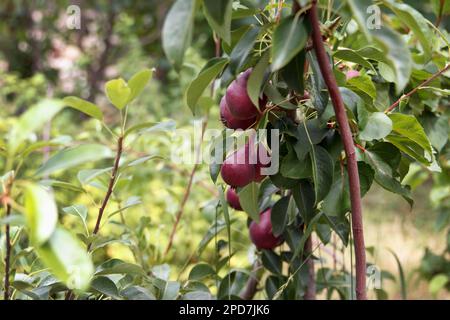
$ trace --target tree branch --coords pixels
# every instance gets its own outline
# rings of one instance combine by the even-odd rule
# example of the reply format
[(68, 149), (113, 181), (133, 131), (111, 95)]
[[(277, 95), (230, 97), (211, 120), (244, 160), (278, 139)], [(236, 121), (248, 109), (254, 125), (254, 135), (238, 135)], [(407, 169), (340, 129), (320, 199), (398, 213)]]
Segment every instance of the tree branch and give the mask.
[(259, 261), (257, 260), (256, 260), (253, 265), (253, 269), (251, 273), (250, 277), (244, 290), (240, 297), (244, 300), (252, 300), (257, 292), (258, 291), (257, 287), (258, 283), (257, 273), (261, 266)]
[[(193, 181), (196, 171), (198, 167), (198, 163), (195, 163), (190, 174), (188, 184), (182, 200), (178, 211), (176, 215), (176, 219), (171, 231), (169, 238), (169, 241), (165, 250), (164, 255), (166, 256), (171, 249), (176, 232), (177, 227), (181, 219), (182, 215), (184, 211), (184, 208), (190, 195), (191, 190)], [(207, 116), (203, 122), (201, 135), (200, 140), (198, 147), (196, 151), (196, 156), (198, 160), (198, 158), (201, 150), (201, 146), (206, 128), (208, 120)], [(218, 57), (220, 56), (220, 39), (214, 35), (215, 51), (215, 56)], [(211, 86), (211, 96), (214, 96), (214, 81)]]
[(399, 99), (383, 112), (386, 114), (389, 113), (395, 109), (400, 103), (402, 100), (409, 97), (415, 93), (421, 88), (425, 86), (432, 81), (450, 69), (450, 64), (449, 64), (441, 70), (436, 73), (416, 87), (406, 94), (402, 95)]
[(307, 257), (306, 264), (308, 271), (308, 281), (306, 289), (304, 296), (304, 300), (316, 300), (316, 291), (315, 272), (313, 254), (312, 236), (310, 235), (306, 241), (305, 244), (305, 254)]
[[(117, 143), (117, 149), (114, 163), (111, 175), (109, 182), (107, 191), (100, 207), (99, 210), (95, 227), (92, 234), (95, 235), (98, 233), (100, 226), (101, 220), (109, 200), (112, 194), (114, 185), (116, 181), (119, 168), (119, 162), (122, 154), (123, 146), (123, 136), (119, 136)], [(91, 247), (91, 242), (88, 246), (88, 252)]]
[[(11, 251), (10, 230), (10, 225), (6, 224), (5, 228), (5, 232), (6, 238), (5, 240), (6, 244), (5, 263), (5, 267), (4, 288), (4, 300), (9, 300), (9, 294), (10, 284), (9, 280), (10, 274), (10, 261)], [(11, 206), (8, 202), (6, 205), (6, 214), (7, 218), (10, 215), (11, 211)]]
[(309, 16), (312, 27), (312, 34), (313, 44), (321, 72), (329, 92), (334, 109), (337, 121), (341, 130), (341, 136), (347, 160), (347, 166), (349, 181), (351, 208), (352, 229), (354, 238), (356, 267), (356, 295), (358, 300), (367, 300), (366, 289), (366, 257), (363, 231), (362, 208), (360, 190), (360, 184), (355, 150), (352, 136), (348, 121), (344, 104), (325, 50), (320, 29), (320, 24), (317, 9), (317, 0), (312, 0), (312, 6), (309, 12)]

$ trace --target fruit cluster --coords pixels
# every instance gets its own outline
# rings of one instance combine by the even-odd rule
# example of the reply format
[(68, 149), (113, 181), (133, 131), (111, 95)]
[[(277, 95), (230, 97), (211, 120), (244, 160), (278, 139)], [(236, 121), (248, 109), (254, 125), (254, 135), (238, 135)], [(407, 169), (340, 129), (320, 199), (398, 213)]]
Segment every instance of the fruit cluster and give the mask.
[[(230, 206), (236, 210), (242, 210), (238, 194), (236, 188), (245, 186), (252, 182), (261, 182), (265, 177), (260, 170), (269, 164), (263, 164), (262, 155), (268, 156), (267, 150), (261, 143), (255, 144), (253, 136), (248, 140), (250, 141), (227, 157), (224, 161), (221, 168), (221, 174), (223, 181), (230, 186), (226, 194), (226, 199)], [(247, 92), (247, 82), (252, 70), (248, 69), (239, 75), (227, 88), (225, 96), (221, 99), (220, 106), (220, 112), (221, 120), (225, 127), (236, 130), (240, 129), (244, 130), (249, 128), (257, 122), (265, 108), (267, 101), (265, 96), (259, 99), (259, 106), (255, 106), (251, 100)], [(262, 249), (272, 249), (281, 244), (282, 240), (280, 237), (275, 237), (272, 232), (271, 215), (271, 209), (269, 208), (260, 213), (260, 219), (259, 223), (252, 221), (249, 227), (250, 234), (250, 238), (257, 248)]]

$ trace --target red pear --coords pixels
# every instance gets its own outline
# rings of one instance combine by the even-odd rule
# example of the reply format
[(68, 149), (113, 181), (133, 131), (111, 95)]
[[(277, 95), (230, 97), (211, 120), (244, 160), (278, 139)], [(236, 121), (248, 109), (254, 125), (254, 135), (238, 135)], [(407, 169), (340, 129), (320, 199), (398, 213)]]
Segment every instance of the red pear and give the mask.
[(256, 117), (251, 118), (242, 120), (235, 118), (230, 112), (224, 96), (221, 100), (220, 105), (220, 114), (221, 120), (225, 127), (236, 130), (237, 129), (242, 129), (244, 130), (252, 126), (256, 121)]
[(247, 85), (248, 79), (251, 73), (251, 69), (247, 69), (247, 70), (239, 75), (228, 87), (225, 95), (229, 110), (234, 117), (242, 120), (251, 118), (255, 117), (258, 113), (257, 107), (253, 104), (247, 92)]
[(252, 241), (258, 249), (266, 249), (270, 250), (276, 247), (282, 243), (282, 237), (275, 237), (272, 232), (271, 213), (270, 207), (260, 214), (260, 219), (259, 223), (252, 221), (249, 228), (251, 242)]
[(230, 206), (231, 207), (236, 210), (242, 211), (242, 206), (241, 208), (239, 197), (237, 193), (235, 188), (229, 188), (226, 193), (226, 199), (228, 203)]
[(225, 159), (221, 169), (221, 175), (223, 180), (229, 185), (233, 187), (242, 187), (248, 184), (253, 181), (255, 174), (255, 168), (254, 164), (250, 164), (248, 143), (245, 146), (240, 148)]

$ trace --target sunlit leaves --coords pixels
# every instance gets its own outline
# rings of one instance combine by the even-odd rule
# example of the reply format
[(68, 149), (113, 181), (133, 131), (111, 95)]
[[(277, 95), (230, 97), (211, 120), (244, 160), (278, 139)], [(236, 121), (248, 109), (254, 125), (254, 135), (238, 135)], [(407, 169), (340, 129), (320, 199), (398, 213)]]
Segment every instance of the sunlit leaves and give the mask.
[(127, 83), (121, 78), (117, 79), (111, 80), (105, 84), (105, 91), (107, 96), (109, 100), (114, 106), (120, 110), (124, 108), (127, 104), (129, 100), (131, 94), (131, 90)]
[(64, 105), (62, 101), (54, 99), (45, 99), (31, 107), (24, 113), (20, 117), (17, 123), (15, 123), (8, 137), (8, 151), (13, 155), (18, 148), (29, 136), (31, 134), (39, 130), (59, 112), (63, 109)]
[(68, 96), (63, 99), (64, 104), (96, 119), (101, 120), (103, 119), (103, 115), (99, 107), (96, 105), (90, 102), (74, 96)]
[(40, 245), (48, 240), (54, 231), (57, 223), (58, 216), (57, 209), (52, 193), (48, 190), (40, 186), (33, 184), (31, 184), (26, 187), (25, 194), (25, 213), (30, 234), (31, 239), (34, 244)]
[(48, 175), (60, 170), (67, 169), (92, 161), (97, 161), (105, 158), (109, 158), (113, 157), (112, 151), (107, 147), (102, 145), (92, 144), (85, 144), (81, 145), (60, 151), (54, 155), (36, 171), (36, 176), (43, 176)]
[(152, 76), (153, 71), (149, 69), (145, 69), (138, 72), (132, 76), (128, 82), (128, 85), (131, 90), (130, 94), (128, 98), (128, 103), (135, 99), (144, 89), (146, 85), (150, 80)]
[(387, 136), (392, 130), (392, 121), (387, 115), (382, 112), (375, 112), (370, 114), (367, 120), (365, 127), (360, 131), (359, 135), (360, 139), (364, 140), (369, 141), (376, 139), (381, 139)]

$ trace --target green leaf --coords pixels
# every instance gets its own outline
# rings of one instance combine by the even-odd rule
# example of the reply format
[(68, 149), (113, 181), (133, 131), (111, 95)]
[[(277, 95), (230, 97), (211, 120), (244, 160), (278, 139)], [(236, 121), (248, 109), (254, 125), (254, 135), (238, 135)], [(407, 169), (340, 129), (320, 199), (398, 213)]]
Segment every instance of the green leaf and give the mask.
[(259, 106), (259, 98), (261, 95), (261, 88), (264, 81), (264, 75), (267, 68), (269, 62), (270, 56), (267, 51), (260, 59), (256, 65), (253, 69), (247, 83), (247, 88), (248, 94), (251, 100), (255, 106)]
[(132, 286), (125, 289), (120, 292), (121, 296), (129, 300), (156, 300), (156, 298), (153, 293), (148, 290), (148, 289), (138, 286)]
[(166, 120), (168, 121), (156, 122), (150, 122), (140, 123), (133, 126), (132, 126), (125, 131), (124, 136), (125, 137), (126, 137), (130, 134), (137, 131), (137, 134), (141, 134), (159, 132), (164, 132), (171, 131), (175, 130), (176, 126), (176, 122), (173, 120)]
[(300, 179), (309, 178), (312, 173), (312, 169), (311, 162), (310, 158), (306, 158), (303, 160), (299, 160), (296, 153), (294, 151), (290, 151), (282, 160), (280, 170), (281, 174), (286, 178), (295, 179)]
[(366, 75), (360, 75), (362, 76), (355, 77), (348, 80), (347, 81), (346, 87), (359, 94), (367, 103), (372, 104), (374, 99), (376, 99), (376, 89), (370, 77)]
[(399, 273), (399, 278), (401, 286), (401, 295), (403, 300), (407, 300), (407, 284), (404, 272), (402, 265), (398, 256), (393, 250), (389, 249), (388, 249), (394, 257), (395, 258)]
[(304, 78), (306, 54), (305, 50), (301, 50), (281, 71), (281, 75), (284, 80), (288, 86), (290, 88), (295, 91), (299, 94), (303, 94), (305, 85), (304, 82)]
[(408, 84), (412, 69), (412, 60), (410, 52), (407, 45), (400, 34), (383, 25), (382, 25), (380, 29), (369, 29), (366, 23), (371, 13), (367, 13), (367, 8), (373, 4), (371, 0), (347, 0), (354, 18), (369, 42), (375, 41), (382, 49), (384, 56), (382, 58), (394, 71), (396, 79), (396, 93), (400, 94), (407, 84)]
[(86, 191), (81, 187), (75, 184), (70, 183), (62, 181), (50, 179), (47, 179), (39, 181), (39, 184), (43, 186), (57, 188), (61, 188), (67, 190), (84, 193)]
[[(311, 51), (307, 53), (307, 58), (309, 62), (310, 67), (312, 71), (312, 74), (310, 78), (311, 86), (311, 90), (310, 94), (312, 98), (312, 104), (317, 111), (319, 115), (324, 112), (328, 104), (329, 97), (328, 90), (322, 75), (315, 53)], [(329, 64), (332, 64), (331, 60)]]
[(92, 281), (91, 285), (91, 289), (103, 295), (105, 295), (114, 299), (120, 299), (120, 298), (117, 287), (114, 282), (107, 277), (97, 277)]
[(203, 0), (204, 13), (207, 20), (212, 29), (227, 43), (229, 44), (231, 40), (231, 30), (232, 8), (233, 0)]
[(432, 41), (434, 36), (428, 24), (426, 19), (421, 13), (411, 6), (404, 3), (397, 3), (393, 1), (389, 0), (390, 1), (383, 1), (383, 3), (393, 11), (398, 17), (402, 23), (406, 24), (411, 31), (414, 37), (415, 37), (420, 41), (422, 48), (427, 55), (427, 56), (431, 56), (432, 52)]
[(26, 186), (25, 195), (25, 213), (28, 229), (29, 227), (31, 241), (36, 245), (40, 245), (45, 242), (50, 238), (56, 227), (58, 216), (56, 204), (53, 195), (44, 188), (34, 184), (30, 184)]
[(11, 154), (15, 153), (20, 145), (33, 133), (39, 130), (59, 112), (65, 107), (61, 100), (51, 99), (45, 99), (31, 107), (21, 115), (17, 123), (14, 124), (9, 134), (8, 141), (8, 150)]
[(272, 273), (275, 274), (282, 274), (282, 261), (281, 257), (274, 252), (269, 250), (263, 250), (261, 259), (264, 267)]
[(367, 141), (373, 141), (371, 140), (381, 139), (387, 136), (392, 130), (393, 125), (391, 120), (385, 113), (381, 112), (375, 112), (370, 114), (367, 120), (367, 124), (359, 134), (360, 139)]
[(200, 98), (205, 90), (210, 84), (222, 71), (225, 66), (228, 62), (228, 58), (212, 58), (206, 65), (193, 81), (192, 81), (188, 87), (185, 95), (185, 99), (186, 103), (194, 115), (196, 114), (197, 104)]
[(146, 272), (142, 268), (142, 267), (136, 264), (124, 262), (118, 259), (112, 259), (105, 262), (99, 266), (95, 273), (97, 275), (104, 275), (119, 274), (134, 275), (145, 276)]
[(305, 222), (305, 223), (309, 223), (313, 217), (315, 213), (315, 193), (313, 185), (307, 180), (302, 180), (299, 185), (292, 190), (293, 196), (294, 199), (300, 214)]
[(449, 282), (449, 278), (447, 275), (443, 274), (438, 274), (434, 276), (433, 277), (429, 284), (429, 289), (432, 294), (435, 295), (440, 291), (445, 288), (448, 282)]
[(130, 100), (131, 94), (131, 90), (127, 83), (121, 78), (115, 79), (108, 81), (105, 85), (105, 91), (107, 96), (109, 100), (114, 106), (120, 110), (126, 106)]
[(74, 205), (67, 207), (63, 208), (63, 211), (68, 214), (75, 215), (73, 216), (78, 216), (82, 221), (86, 221), (88, 212), (88, 210), (86, 206), (82, 205), (78, 204), (80, 205)]
[(413, 141), (425, 150), (430, 156), (432, 153), (432, 148), (427, 136), (423, 128), (415, 116), (398, 113), (393, 113), (388, 116), (393, 121), (393, 132), (398, 134)]
[(319, 220), (323, 215), (322, 211), (314, 217), (306, 227), (306, 228), (298, 245), (291, 259), (291, 264), (297, 257), (301, 257), (303, 256), (304, 248), (306, 241), (310, 236)]
[(334, 58), (352, 62), (356, 63), (368, 69), (375, 71), (373, 65), (357, 52), (351, 49), (345, 48), (344, 49), (340, 49), (336, 51), (333, 55)]
[(83, 113), (101, 121), (103, 119), (103, 115), (102, 112), (98, 106), (90, 102), (74, 96), (68, 96), (63, 99), (64, 104), (79, 111), (83, 112)]
[(37, 170), (36, 175), (39, 177), (51, 174), (57, 171), (74, 167), (87, 162), (96, 161), (106, 158), (110, 158), (114, 156), (111, 150), (105, 146), (101, 145), (93, 144), (85, 144), (81, 145), (60, 151), (53, 156)]
[(150, 80), (152, 76), (153, 71), (149, 69), (145, 69), (143, 70), (138, 72), (132, 76), (128, 82), (128, 85), (131, 90), (127, 103), (129, 103), (137, 97), (144, 89), (146, 85)]
[(195, 265), (191, 270), (189, 274), (189, 280), (202, 280), (209, 277), (213, 277), (216, 273), (214, 269), (208, 264), (204, 263), (200, 263), (200, 264)]
[(80, 170), (77, 175), (79, 182), (83, 185), (87, 184), (93, 180), (97, 177), (112, 170), (112, 166), (107, 168), (99, 169), (94, 169)]
[(232, 73), (236, 74), (241, 71), (245, 64), (253, 48), (255, 42), (257, 38), (260, 31), (260, 28), (253, 25), (250, 25), (249, 29), (247, 30), (235, 46), (230, 54), (230, 63), (229, 67)]
[(396, 32), (385, 27), (374, 31), (375, 38), (378, 44), (383, 48), (388, 64), (394, 71), (396, 78), (395, 84), (396, 86), (396, 93), (399, 95), (409, 82), (412, 70), (412, 61), (411, 54), (403, 38)]
[(273, 34), (272, 43), (272, 71), (277, 71), (285, 66), (305, 47), (309, 34), (309, 33), (305, 25), (304, 19), (298, 15), (293, 16), (289, 16), (283, 19), (276, 28)]
[(66, 284), (69, 289), (85, 290), (88, 288), (93, 275), (94, 269), (91, 259), (85, 248), (67, 231), (57, 227), (49, 240), (43, 245), (37, 248), (37, 252), (43, 263), (46, 267), (50, 268), (51, 272), (60, 280)]
[(331, 157), (325, 149), (321, 147), (316, 145), (315, 147), (314, 145), (310, 154), (312, 163), (313, 177), (315, 192), (315, 199), (317, 203), (323, 199), (328, 193), (331, 187), (333, 180), (334, 163)]
[(253, 182), (246, 186), (241, 189), (238, 194), (241, 206), (246, 213), (248, 214), (251, 219), (258, 223), (259, 223), (259, 214), (260, 216), (258, 199), (259, 191), (259, 185)]
[(272, 231), (275, 236), (279, 236), (283, 233), (288, 221), (288, 210), (289, 204), (291, 197), (289, 196), (285, 196), (278, 200), (273, 206), (271, 210), (271, 215)]
[(197, 0), (177, 0), (172, 6), (167, 15), (162, 30), (162, 43), (163, 49), (170, 63), (175, 66), (176, 69), (180, 69), (182, 65), (185, 52), (191, 43), (194, 26), (194, 20), (197, 4)]

